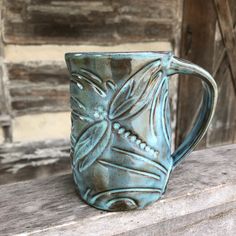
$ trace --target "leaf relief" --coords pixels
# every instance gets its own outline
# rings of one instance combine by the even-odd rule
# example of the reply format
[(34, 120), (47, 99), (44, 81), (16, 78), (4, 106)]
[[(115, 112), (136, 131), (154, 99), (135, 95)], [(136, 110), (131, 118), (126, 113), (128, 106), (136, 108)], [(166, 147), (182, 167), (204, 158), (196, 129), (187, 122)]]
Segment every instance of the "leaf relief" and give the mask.
[(159, 78), (161, 74), (161, 63), (159, 59), (148, 64), (139, 70), (129, 78), (115, 95), (110, 104), (109, 109), (109, 118), (112, 120), (119, 118), (120, 119), (125, 119), (135, 115), (142, 110), (149, 101), (154, 91)]
[(162, 118), (163, 128), (164, 136), (166, 140), (166, 142), (170, 147), (171, 141), (171, 129), (169, 124), (171, 124), (170, 115), (170, 106), (168, 98), (168, 89), (165, 93), (163, 100), (163, 104), (165, 105), (163, 105)]
[(74, 73), (72, 73), (72, 77), (71, 80), (76, 83), (78, 84), (78, 82), (83, 81), (84, 81), (90, 85), (95, 92), (99, 95), (103, 97), (106, 97), (106, 90), (103, 85), (102, 80), (102, 79), (95, 74), (85, 69), (81, 68), (78, 72)]
[(82, 171), (86, 169), (96, 161), (99, 156), (100, 156), (107, 146), (109, 142), (111, 135), (111, 126), (109, 122), (105, 120), (104, 120), (91, 124), (93, 125), (89, 126), (79, 138), (75, 146), (74, 155), (74, 164), (76, 167), (78, 163), (79, 165), (79, 171)]
[(95, 121), (88, 115), (90, 114), (87, 114), (85, 105), (75, 96), (71, 95), (70, 100), (72, 111), (72, 115), (73, 119), (77, 120), (78, 119), (82, 120), (83, 121), (91, 122)]

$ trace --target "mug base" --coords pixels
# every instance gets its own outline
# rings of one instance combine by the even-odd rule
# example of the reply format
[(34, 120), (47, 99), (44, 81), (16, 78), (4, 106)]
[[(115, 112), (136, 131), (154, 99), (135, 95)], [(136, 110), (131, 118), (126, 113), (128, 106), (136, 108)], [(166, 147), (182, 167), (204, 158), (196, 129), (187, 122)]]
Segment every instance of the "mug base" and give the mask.
[(143, 194), (142, 194), (138, 196), (142, 199), (137, 199), (133, 197), (133, 193), (126, 193), (125, 195), (121, 196), (112, 196), (110, 195), (103, 199), (99, 201), (93, 202), (92, 203), (92, 198), (86, 197), (86, 198), (80, 194), (80, 192), (76, 186), (76, 191), (82, 200), (88, 205), (100, 210), (111, 212), (126, 211), (135, 210), (139, 210), (143, 209), (157, 201), (161, 198), (162, 194), (155, 194), (155, 196), (148, 196), (145, 193), (146, 200), (140, 201), (144, 198)]

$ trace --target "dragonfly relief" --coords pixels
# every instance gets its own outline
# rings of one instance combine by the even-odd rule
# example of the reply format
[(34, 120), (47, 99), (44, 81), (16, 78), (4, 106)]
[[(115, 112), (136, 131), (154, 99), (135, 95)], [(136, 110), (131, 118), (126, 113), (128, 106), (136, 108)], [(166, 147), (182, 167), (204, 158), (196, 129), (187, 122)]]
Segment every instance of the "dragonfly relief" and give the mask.
[[(72, 135), (73, 157), (73, 166), (78, 167), (80, 172), (84, 171), (92, 165), (102, 154), (108, 145), (114, 132), (125, 137), (131, 142), (136, 143), (140, 148), (152, 153), (158, 153), (158, 150), (156, 150), (138, 137), (132, 130), (128, 130), (120, 124), (120, 121), (131, 119), (143, 111), (148, 104), (152, 104), (150, 121), (154, 123), (155, 99), (157, 99), (156, 93), (159, 93), (161, 87), (163, 72), (160, 58), (147, 64), (137, 71), (126, 80), (120, 88), (113, 84), (112, 80), (108, 80), (104, 83), (102, 79), (97, 75), (85, 69), (81, 68), (75, 73), (72, 73), (72, 83), (76, 83), (79, 88), (83, 89), (84, 85), (89, 86), (100, 96), (105, 99), (108, 89), (112, 90), (112, 97), (105, 107), (104, 103), (94, 107), (89, 107), (90, 112), (92, 109), (93, 113), (88, 114), (86, 107), (79, 99), (73, 96), (71, 98), (72, 114), (78, 117), (87, 123), (87, 125), (78, 138), (73, 136)], [(153, 129), (155, 129), (154, 124)]]

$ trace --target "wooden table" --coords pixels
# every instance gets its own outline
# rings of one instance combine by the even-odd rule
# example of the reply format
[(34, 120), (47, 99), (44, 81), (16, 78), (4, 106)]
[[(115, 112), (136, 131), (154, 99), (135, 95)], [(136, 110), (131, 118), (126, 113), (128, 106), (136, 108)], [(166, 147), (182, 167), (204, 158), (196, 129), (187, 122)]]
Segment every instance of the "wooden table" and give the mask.
[(210, 149), (193, 152), (174, 172), (170, 180), (168, 189), (165, 196), (159, 201), (144, 210), (128, 212), (120, 212), (110, 213), (97, 210), (83, 203), (75, 192), (72, 178), (70, 174), (35, 180), (20, 182), (13, 184), (0, 185), (0, 235), (12, 235), (16, 234), (25, 235), (104, 235), (213, 235), (236, 235), (236, 145), (229, 145)]

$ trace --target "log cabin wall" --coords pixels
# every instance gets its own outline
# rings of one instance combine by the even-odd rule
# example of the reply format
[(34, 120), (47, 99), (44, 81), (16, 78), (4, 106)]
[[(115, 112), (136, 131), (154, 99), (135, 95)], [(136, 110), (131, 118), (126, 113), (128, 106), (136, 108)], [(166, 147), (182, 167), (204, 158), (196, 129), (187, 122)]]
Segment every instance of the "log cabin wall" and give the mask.
[[(2, 0), (2, 21), (1, 26), (4, 55), (5, 53), (4, 64), (7, 74), (7, 86), (6, 90), (9, 95), (10, 110), (8, 116), (11, 122), (13, 141), (32, 141), (47, 138), (59, 138), (68, 137), (70, 127), (68, 85), (68, 74), (64, 60), (64, 53), (68, 51), (114, 51), (137, 50), (172, 50), (176, 41), (177, 43), (181, 22), (182, 0), (172, 0), (168, 1), (160, 0), (142, 1), (136, 0), (132, 1), (132, 5), (127, 4), (127, 1), (112, 1), (108, 0), (88, 1), (44, 0), (20, 0), (14, 1)], [(177, 81), (173, 81), (172, 85), (173, 97), (173, 109), (176, 102), (176, 89)], [(9, 140), (6, 134), (4, 139)]]
[[(236, 0), (218, 0), (206, 1), (202, 0), (194, 1), (189, 1), (185, 0), (183, 4), (183, 15), (180, 51), (180, 56), (193, 62), (207, 69), (214, 77), (217, 83), (219, 95), (215, 115), (207, 133), (197, 148), (202, 148), (232, 143), (236, 143), (236, 85), (236, 33)], [(181, 76), (178, 87), (178, 109), (176, 129), (176, 144), (179, 145), (184, 138), (189, 127), (191, 126), (195, 112), (200, 101), (202, 87), (200, 82), (185, 76)]]
[[(235, 50), (236, 0), (212, 0), (208, 1), (198, 0), (194, 1), (180, 0), (133, 0), (132, 5), (123, 0), (118, 1), (108, 0), (87, 1), (79, 0), (70, 1), (62, 0), (20, 0), (14, 1), (0, 0), (1, 7), (0, 70), (0, 89), (1, 93), (0, 110), (0, 142), (6, 143), (0, 146), (0, 183), (12, 182), (44, 175), (56, 174), (69, 170), (69, 159), (65, 161), (65, 157), (69, 155), (68, 140), (70, 129), (68, 73), (64, 61), (64, 53), (68, 51), (115, 51), (138, 50), (173, 50), (177, 55), (190, 60), (209, 70), (215, 76), (219, 89), (219, 98), (215, 116), (208, 132), (198, 148), (202, 148), (236, 142), (236, 114), (235, 80), (233, 62), (236, 62), (234, 55)], [(173, 143), (179, 145), (183, 140), (193, 120), (194, 115), (200, 102), (201, 84), (192, 78), (182, 77), (180, 79), (174, 78), (170, 81), (173, 139)], [(24, 142), (15, 145), (16, 141)]]
[[(7, 74), (7, 70), (6, 66), (4, 62), (4, 50), (3, 35), (3, 31), (1, 26), (0, 31), (0, 143), (4, 141), (13, 141), (12, 140), (11, 120), (10, 113), (11, 112), (10, 103), (8, 89), (6, 88)], [(0, 24), (2, 27), (3, 18), (2, 11), (0, 11)], [(0, 1), (0, 9), (4, 8), (3, 7), (3, 3), (4, 2)], [(4, 139), (5, 136), (5, 140)]]
[[(1, 103), (0, 141), (4, 143), (0, 147), (0, 184), (63, 173), (70, 171), (69, 148), (70, 119), (69, 98), (69, 77), (64, 60), (64, 53), (70, 51), (117, 51), (140, 50), (174, 50), (178, 52), (176, 45), (180, 40), (182, 0), (134, 0), (130, 6), (125, 0), (118, 1), (102, 0), (90, 1), (76, 0), (72, 1), (62, 0), (20, 0), (14, 1), (0, 0), (1, 5), (0, 78)], [(177, 80), (173, 80), (171, 84), (171, 105), (173, 114), (175, 114), (177, 93)], [(176, 115), (173, 115), (172, 123), (175, 128)]]

